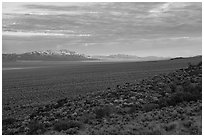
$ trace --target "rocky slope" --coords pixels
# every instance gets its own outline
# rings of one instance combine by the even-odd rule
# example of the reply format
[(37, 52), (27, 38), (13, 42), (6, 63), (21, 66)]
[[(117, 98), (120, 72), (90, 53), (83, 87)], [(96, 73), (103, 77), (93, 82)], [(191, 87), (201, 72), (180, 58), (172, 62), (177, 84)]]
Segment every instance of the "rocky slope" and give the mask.
[(12, 119), (14, 118), (3, 119), (3, 134), (143, 134), (202, 134), (202, 63), (195, 65), (191, 65), (187, 68), (178, 70), (172, 73), (159, 75), (134, 83), (126, 83), (123, 85), (117, 85), (114, 89), (109, 88), (103, 91), (85, 94), (72, 99), (66, 98), (59, 100), (54, 104), (49, 104), (38, 108), (30, 115), (22, 119)]

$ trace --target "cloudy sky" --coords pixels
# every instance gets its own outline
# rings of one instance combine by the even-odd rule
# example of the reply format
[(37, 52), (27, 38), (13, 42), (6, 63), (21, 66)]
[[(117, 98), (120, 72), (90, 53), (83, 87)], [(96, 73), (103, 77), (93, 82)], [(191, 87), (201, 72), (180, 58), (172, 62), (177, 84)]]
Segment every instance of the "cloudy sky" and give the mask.
[(45, 50), (49, 49), (53, 50), (62, 49), (66, 49), (90, 55), (127, 54), (141, 56), (166, 56), (170, 57), (181, 56), (192, 56), (202, 54), (202, 3), (137, 3), (139, 2), (131, 3), (9, 3), (3, 2), (3, 9), (2, 24), (3, 28), (2, 37), (3, 40), (2, 45), (3, 52), (14, 52), (19, 53), (37, 50)]

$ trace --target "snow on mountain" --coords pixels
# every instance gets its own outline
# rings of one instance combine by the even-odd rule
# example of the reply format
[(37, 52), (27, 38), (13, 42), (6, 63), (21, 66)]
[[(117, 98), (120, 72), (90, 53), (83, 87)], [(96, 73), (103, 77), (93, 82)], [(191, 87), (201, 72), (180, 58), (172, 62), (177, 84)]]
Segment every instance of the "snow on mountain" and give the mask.
[(54, 50), (56, 51), (53, 50), (39, 51), (28, 52), (24, 54), (38, 55), (44, 56), (59, 55), (63, 56), (72, 55), (82, 55), (74, 51), (70, 51), (66, 49), (61, 49), (63, 50)]
[(88, 60), (92, 60), (111, 61), (146, 61), (161, 60), (165, 60), (170, 58), (159, 57), (153, 56), (144, 57), (140, 57), (133, 55), (118, 54), (105, 56), (91, 56), (83, 54), (80, 54), (74, 51), (71, 51), (66, 49), (62, 49), (60, 50), (54, 50), (36, 51), (28, 52), (21, 54), (3, 54), (3, 60), (7, 61), (25, 60), (40, 60), (61, 61), (77, 61)]
[(26, 60), (36, 60), (53, 61), (76, 61), (93, 60), (97, 60), (89, 56), (82, 54), (80, 54), (74, 51), (71, 51), (64, 49), (61, 50), (54, 50), (36, 51), (28, 52), (21, 54), (3, 54), (3, 60), (5, 61), (9, 61)]

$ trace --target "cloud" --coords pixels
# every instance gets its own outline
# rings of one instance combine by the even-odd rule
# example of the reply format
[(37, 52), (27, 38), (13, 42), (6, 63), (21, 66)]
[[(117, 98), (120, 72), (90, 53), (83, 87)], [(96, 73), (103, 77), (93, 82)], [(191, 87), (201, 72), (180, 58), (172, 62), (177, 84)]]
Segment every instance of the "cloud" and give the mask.
[(13, 32), (5, 31), (1, 34), (4, 36), (9, 36), (24, 37), (39, 36), (58, 36), (62, 37), (60, 36), (67, 37), (89, 37), (92, 35), (90, 34), (69, 34), (57, 33), (53, 33), (39, 32)]
[(201, 37), (190, 37), (184, 36), (182, 37), (165, 37), (150, 39), (146, 39), (142, 38), (139, 40), (145, 41), (149, 41), (153, 40), (157, 41), (170, 40), (188, 40), (197, 39)]
[(157, 6), (159, 7), (154, 8), (149, 11), (151, 13), (159, 13), (168, 11), (169, 7), (171, 3), (164, 3), (164, 4)]
[(197, 37), (201, 37), (202, 33), (202, 3), (182, 3), (178, 2), (168, 3), (161, 2), (149, 3), (135, 2), (131, 3), (127, 2), (107, 3), (62, 3), (32, 3), (10, 4), (4, 3), (3, 10), (2, 28), (4, 37), (36, 37), (47, 37), (56, 38), (56, 41), (63, 38), (63, 42), (72, 44), (75, 43), (83, 44), (83, 47), (93, 47), (91, 45), (96, 45), (100, 46), (109, 45), (118, 45), (122, 44), (127, 46), (140, 40), (158, 41), (167, 39), (172, 41), (183, 40), (188, 40)]

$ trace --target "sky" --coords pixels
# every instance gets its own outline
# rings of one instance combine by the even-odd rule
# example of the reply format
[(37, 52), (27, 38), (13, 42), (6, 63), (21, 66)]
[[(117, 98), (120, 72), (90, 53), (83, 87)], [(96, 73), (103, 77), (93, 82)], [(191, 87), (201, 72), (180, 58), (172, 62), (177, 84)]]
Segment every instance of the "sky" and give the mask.
[(186, 2), (186, 3), (177, 2), (173, 3), (166, 3), (156, 2), (152, 3), (148, 2), (143, 3), (139, 2), (134, 2), (130, 3), (126, 2), (110, 2), (104, 3), (100, 2), (92, 3), (87, 2), (79, 3), (80, 2), (74, 3), (69, 2), (63, 3), (54, 3), (48, 2), (43, 3), (37, 2), (38, 3), (3, 2), (2, 7), (2, 49), (3, 53), (21, 53), (33, 51), (66, 49), (83, 54), (95, 55), (126, 54), (140, 56), (157, 56), (168, 57), (189, 56), (202, 55), (202, 2), (190, 3)]

